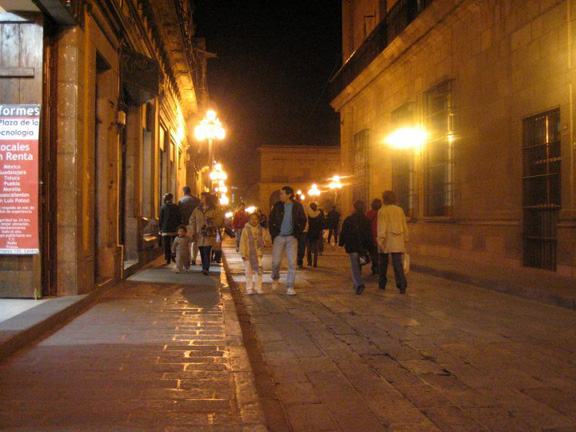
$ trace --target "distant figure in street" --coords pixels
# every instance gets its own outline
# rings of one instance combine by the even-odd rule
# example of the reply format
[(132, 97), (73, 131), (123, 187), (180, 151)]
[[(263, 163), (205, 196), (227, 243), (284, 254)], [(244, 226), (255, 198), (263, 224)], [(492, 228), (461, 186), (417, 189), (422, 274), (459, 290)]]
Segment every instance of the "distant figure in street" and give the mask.
[[(299, 269), (304, 269), (304, 259), (306, 252), (307, 241), (308, 221), (306, 216), (306, 222), (302, 230), (296, 238), (297, 240), (297, 264)], [(295, 194), (294, 201), (301, 204), (300, 197)], [(307, 207), (303, 206), (305, 214), (307, 215)]]
[[(184, 196), (179, 200), (178, 205), (181, 215), (183, 223), (187, 224), (189, 221), (193, 211), (200, 205), (200, 200), (198, 197), (191, 195), (191, 189), (189, 186), (185, 186), (183, 189)], [(198, 253), (198, 247), (197, 242), (192, 242), (191, 260), (191, 264), (195, 266)]]
[(187, 229), (185, 225), (180, 225), (178, 228), (178, 236), (173, 240), (171, 249), (173, 258), (175, 258), (177, 268), (176, 273), (184, 273), (190, 270), (190, 266), (191, 238), (187, 234)]
[(327, 242), (331, 243), (332, 236), (334, 236), (334, 244), (338, 244), (339, 233), (340, 213), (337, 211), (336, 206), (332, 206), (331, 210), (328, 212), (326, 220), (326, 228), (329, 230)]
[(219, 228), (223, 225), (223, 217), (222, 213), (216, 206), (212, 195), (208, 192), (201, 193), (201, 205), (195, 209), (190, 218), (190, 229), (193, 240), (198, 242), (202, 263), (202, 272), (205, 276), (209, 274), (210, 264), (212, 252), (212, 248), (217, 244), (217, 237), (219, 232)]
[(164, 195), (163, 204), (160, 210), (159, 225), (160, 233), (163, 238), (165, 249), (165, 253), (166, 265), (169, 265), (172, 260), (172, 254), (171, 247), (173, 239), (178, 235), (177, 232), (178, 228), (182, 223), (180, 211), (177, 205), (173, 203), (173, 196), (170, 192)]
[(241, 239), (242, 232), (244, 227), (248, 222), (249, 218), (249, 214), (245, 210), (245, 205), (246, 204), (242, 203), (238, 205), (238, 209), (234, 215), (232, 224), (232, 228), (235, 233), (236, 245), (236, 250), (238, 253)]
[(388, 256), (392, 254), (392, 263), (397, 287), (403, 295), (407, 287), (407, 283), (403, 267), (402, 254), (407, 252), (405, 244), (408, 240), (408, 229), (405, 215), (401, 207), (396, 205), (397, 201), (396, 194), (392, 191), (385, 191), (383, 194), (383, 207), (378, 211), (377, 236), (377, 240), (379, 251), (379, 288), (384, 290), (387, 283)]
[(308, 227), (307, 236), (307, 263), (309, 267), (318, 267), (318, 257), (320, 250), (320, 245), (322, 241), (322, 237), (324, 224), (324, 214), (316, 202), (313, 202), (308, 205), (307, 212)]
[(272, 270), (273, 290), (279, 289), (280, 267), (284, 253), (286, 253), (288, 265), (287, 288), (286, 294), (291, 295), (295, 295), (294, 285), (296, 273), (297, 239), (299, 235), (303, 232), (306, 222), (306, 216), (302, 205), (298, 202), (294, 200), (294, 189), (288, 186), (284, 186), (280, 192), (280, 201), (274, 204), (269, 220), (269, 229), (273, 243), (272, 260)]
[(266, 215), (260, 210), (259, 209), (260, 226), (262, 226), (262, 228), (267, 229), (268, 227), (268, 219)]
[(371, 209), (366, 212), (366, 216), (370, 222), (372, 227), (373, 248), (371, 255), (371, 270), (373, 275), (378, 274), (378, 247), (377, 240), (378, 212), (382, 205), (382, 201), (377, 198), (372, 201), (371, 205)]
[[(262, 284), (263, 272), (262, 261), (263, 249), (265, 245), (264, 230), (260, 225), (259, 216), (257, 213), (252, 213), (249, 217), (249, 223), (245, 225), (239, 249), (244, 263), (246, 279), (246, 294), (251, 295), (254, 291), (258, 294), (262, 294)], [(256, 278), (256, 283), (254, 288), (254, 275)]]
[(354, 202), (354, 212), (344, 220), (339, 240), (339, 246), (344, 247), (350, 258), (353, 283), (356, 294), (361, 295), (365, 288), (361, 274), (361, 260), (365, 260), (369, 254), (373, 246), (373, 242), (370, 222), (365, 215), (365, 204), (361, 201)]

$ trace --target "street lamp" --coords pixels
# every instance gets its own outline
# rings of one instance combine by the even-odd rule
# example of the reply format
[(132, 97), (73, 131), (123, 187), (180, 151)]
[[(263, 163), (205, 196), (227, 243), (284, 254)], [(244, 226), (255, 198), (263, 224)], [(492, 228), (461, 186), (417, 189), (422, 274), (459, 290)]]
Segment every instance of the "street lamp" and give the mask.
[(318, 197), (321, 193), (321, 192), (316, 184), (312, 184), (312, 185), (308, 192), (308, 195), (314, 197)]
[(224, 206), (228, 206), (230, 202), (230, 201), (227, 195), (225, 194), (223, 194), (220, 199), (219, 201), (220, 205)]
[(213, 140), (216, 139), (220, 140), (224, 139), (226, 135), (221, 123), (217, 116), (215, 111), (209, 110), (206, 115), (195, 128), (195, 138), (200, 141), (208, 140), (209, 152), (209, 166), (212, 167), (214, 160)]
[(341, 178), (339, 175), (335, 175), (329, 180), (331, 180), (328, 186), (331, 190), (333, 190), (335, 195), (334, 198), (334, 203), (336, 206), (338, 199), (338, 190), (342, 188), (343, 186), (341, 182)]
[[(228, 177), (226, 172), (225, 172), (221, 163), (215, 163), (213, 169), (209, 174), (209, 177), (211, 181), (210, 189), (212, 190), (212, 184), (217, 181), (219, 186), (218, 191), (226, 193), (227, 189), (224, 182)], [(221, 190), (224, 188), (226, 190)]]

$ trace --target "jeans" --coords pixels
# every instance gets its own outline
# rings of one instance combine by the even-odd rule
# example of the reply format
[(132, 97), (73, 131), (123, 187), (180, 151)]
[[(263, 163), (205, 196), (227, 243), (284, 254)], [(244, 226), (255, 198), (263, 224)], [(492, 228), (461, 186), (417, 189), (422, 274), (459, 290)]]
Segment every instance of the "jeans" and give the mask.
[[(396, 285), (398, 289), (405, 290), (407, 286), (407, 282), (404, 274), (402, 258), (403, 253), (391, 253), (392, 257), (392, 264), (396, 281)], [(387, 271), (389, 260), (389, 254), (383, 253), (379, 253), (379, 288), (384, 289), (387, 283)]]
[(302, 266), (303, 264), (306, 249), (307, 237), (307, 233), (301, 233), (297, 238), (297, 262), (298, 266)]
[(203, 246), (199, 247), (199, 249), (200, 254), (202, 263), (202, 270), (209, 271), (210, 267), (212, 248), (212, 246)]
[(171, 252), (172, 243), (176, 235), (165, 235), (164, 237), (163, 235), (163, 240), (165, 248), (165, 258), (167, 263), (169, 263), (173, 261), (172, 256), (172, 250)]
[(293, 236), (281, 237), (283, 236), (277, 236), (274, 240), (272, 255), (272, 279), (277, 281), (280, 277), (280, 268), (284, 253), (287, 255), (288, 273), (287, 278), (287, 288), (293, 288), (296, 274), (296, 262), (298, 243), (297, 239)]
[(237, 229), (235, 232), (236, 238), (235, 236), (236, 244), (236, 249), (238, 252), (240, 245), (241, 235), (243, 230), (244, 229)]
[(351, 264), (352, 278), (354, 285), (355, 290), (358, 286), (363, 285), (359, 255), (357, 252), (349, 253), (350, 260)]
[(308, 266), (312, 265), (317, 266), (318, 256), (319, 252), (319, 248), (320, 242), (323, 240), (320, 238), (318, 239), (307, 239), (307, 260)]
[(338, 226), (334, 228), (330, 228), (328, 232), (328, 236), (327, 241), (329, 243), (331, 243), (331, 239), (333, 235), (335, 244), (338, 244), (339, 230)]

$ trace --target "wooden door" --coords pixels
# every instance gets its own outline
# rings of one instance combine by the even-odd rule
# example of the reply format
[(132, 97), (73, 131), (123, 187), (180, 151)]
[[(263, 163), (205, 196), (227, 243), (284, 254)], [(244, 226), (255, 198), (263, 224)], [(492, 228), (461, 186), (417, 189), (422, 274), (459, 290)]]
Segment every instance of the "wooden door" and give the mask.
[[(5, 13), (0, 15), (0, 104), (42, 104), (43, 75), (43, 68), (44, 31), (43, 24), (43, 18), (41, 14), (15, 14)], [(18, 297), (22, 298), (40, 296), (42, 292), (41, 255), (24, 255), (20, 256), (0, 255), (0, 297)], [(41, 234), (43, 229), (39, 228)]]

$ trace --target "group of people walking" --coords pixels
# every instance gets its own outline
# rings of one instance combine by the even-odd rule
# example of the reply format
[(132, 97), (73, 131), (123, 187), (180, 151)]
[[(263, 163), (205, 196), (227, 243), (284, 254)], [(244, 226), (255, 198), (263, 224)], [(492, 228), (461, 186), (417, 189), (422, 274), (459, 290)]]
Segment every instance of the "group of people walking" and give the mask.
[[(313, 268), (317, 267), (325, 229), (329, 229), (328, 242), (333, 238), (348, 253), (351, 265), (354, 291), (361, 295), (365, 288), (362, 276), (362, 266), (371, 263), (372, 274), (379, 275), (379, 288), (383, 290), (387, 287), (387, 270), (390, 256), (397, 286), (401, 294), (406, 292), (407, 283), (403, 266), (403, 259), (408, 239), (408, 230), (403, 210), (398, 206), (394, 191), (385, 191), (382, 198), (373, 200), (370, 210), (366, 211), (364, 201), (355, 201), (352, 214), (344, 220), (340, 233), (339, 228), (340, 215), (333, 206), (326, 217), (315, 201), (304, 205), (297, 200), (292, 187), (284, 186), (280, 192), (280, 200), (275, 203), (268, 219), (262, 212), (246, 213), (244, 204), (240, 204), (233, 218), (231, 227), (236, 238), (236, 249), (243, 259), (246, 276), (246, 294), (262, 293), (262, 282), (263, 274), (262, 259), (264, 246), (272, 242), (272, 290), (280, 289), (280, 267), (285, 255), (287, 259), (286, 295), (295, 295), (296, 267), (302, 268), (306, 250), (307, 265)], [(165, 248), (166, 263), (176, 262), (178, 273), (189, 271), (199, 252), (201, 257), (202, 273), (208, 275), (212, 253), (215, 247), (221, 249), (221, 229), (224, 225), (224, 215), (216, 204), (215, 196), (204, 191), (199, 200), (191, 195), (190, 188), (184, 187), (184, 197), (175, 205), (172, 194), (166, 194), (160, 213), (160, 229)]]
[(377, 199), (373, 200), (370, 211), (366, 212), (364, 201), (355, 201), (353, 213), (345, 219), (340, 236), (339, 245), (344, 247), (350, 258), (353, 283), (356, 294), (362, 294), (365, 288), (361, 271), (361, 266), (371, 261), (372, 274), (379, 274), (379, 280), (378, 285), (381, 290), (385, 290), (387, 285), (387, 271), (390, 257), (391, 256), (396, 285), (402, 295), (406, 292), (407, 282), (404, 270), (404, 260), (406, 252), (406, 246), (409, 236), (405, 215), (401, 207), (397, 206), (397, 197), (393, 191), (385, 191), (381, 200)]
[(203, 192), (199, 199), (191, 195), (190, 187), (183, 187), (184, 197), (175, 205), (173, 194), (169, 193), (164, 196), (164, 203), (160, 210), (159, 228), (164, 247), (166, 263), (176, 262), (177, 272), (182, 273), (190, 270), (191, 265), (195, 264), (198, 253), (200, 254), (203, 274), (208, 276), (213, 249), (217, 247), (221, 248), (221, 230), (224, 218), (221, 210), (217, 207), (215, 196), (207, 192)]

